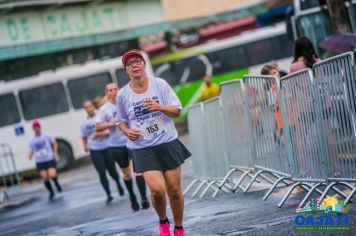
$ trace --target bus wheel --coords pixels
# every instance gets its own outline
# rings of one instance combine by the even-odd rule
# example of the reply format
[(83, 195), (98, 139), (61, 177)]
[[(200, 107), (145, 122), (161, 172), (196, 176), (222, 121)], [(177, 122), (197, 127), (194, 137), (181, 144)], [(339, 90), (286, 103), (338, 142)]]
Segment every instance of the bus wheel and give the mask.
[(57, 169), (60, 170), (64, 170), (70, 168), (70, 167), (72, 164), (74, 159), (72, 151), (69, 145), (63, 141), (59, 140), (57, 140), (58, 144), (58, 150), (57, 165)]

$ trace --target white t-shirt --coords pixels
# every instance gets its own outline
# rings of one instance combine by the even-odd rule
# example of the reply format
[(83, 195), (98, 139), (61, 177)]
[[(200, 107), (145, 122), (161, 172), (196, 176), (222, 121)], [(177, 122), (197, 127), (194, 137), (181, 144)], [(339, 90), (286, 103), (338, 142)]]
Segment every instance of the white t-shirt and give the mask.
[(92, 117), (87, 117), (81, 124), (80, 129), (81, 127), (81, 133), (83, 139), (84, 137), (87, 141), (88, 147), (90, 150), (102, 150), (107, 148), (107, 137), (99, 138), (95, 138), (96, 126), (95, 128), (96, 122), (96, 116)]
[(29, 144), (29, 148), (30, 152), (32, 152), (35, 158), (36, 163), (41, 163), (50, 161), (55, 159), (54, 158), (53, 153), (52, 146), (55, 142), (54, 138), (45, 134), (41, 134), (41, 135), (32, 139)]
[[(116, 106), (110, 102), (106, 102), (103, 106), (100, 107), (98, 114), (96, 118), (96, 123), (102, 123), (106, 122), (107, 123), (113, 120), (114, 121), (116, 120), (117, 112)], [(121, 132), (117, 126), (111, 128), (109, 128), (110, 134), (107, 140), (107, 143), (108, 147), (119, 147), (126, 146), (127, 139), (125, 135)]]
[(128, 84), (120, 90), (116, 100), (117, 102), (117, 108), (118, 114), (116, 120), (119, 123), (124, 122), (128, 123), (129, 128), (140, 129), (140, 135), (138, 139), (134, 141), (128, 140), (127, 143), (127, 147), (131, 149), (137, 149), (169, 142), (177, 138), (178, 135), (172, 118), (159, 111), (152, 111), (144, 106), (144, 101), (148, 99), (154, 100), (163, 105), (174, 106), (181, 110), (182, 110), (182, 106), (177, 96), (173, 90), (165, 80), (159, 78), (149, 77), (148, 80), (148, 88), (144, 93), (140, 94), (136, 93), (130, 88)]

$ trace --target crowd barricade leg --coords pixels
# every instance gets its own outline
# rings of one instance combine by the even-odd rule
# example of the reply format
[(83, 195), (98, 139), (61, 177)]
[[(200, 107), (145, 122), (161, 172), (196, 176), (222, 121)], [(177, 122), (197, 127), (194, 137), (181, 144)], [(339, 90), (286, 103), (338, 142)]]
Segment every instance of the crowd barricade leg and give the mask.
[(224, 186), (229, 179), (232, 174), (237, 171), (239, 171), (235, 168), (232, 168), (226, 175), (218, 186), (217, 190), (214, 192), (212, 196), (215, 197), (218, 193), (220, 189)]
[(346, 204), (350, 203), (353, 197), (356, 193), (356, 188), (353, 188), (351, 192), (349, 194), (344, 203)]
[[(251, 180), (247, 185), (243, 191), (243, 192), (247, 193), (250, 188), (254, 182), (257, 182), (258, 175), (259, 176), (272, 185), (269, 191), (272, 191), (268, 194), (269, 196), (281, 181), (285, 186), (287, 186), (291, 184), (285, 180), (291, 179), (290, 178), (290, 177), (286, 175), (279, 175), (274, 172), (272, 172), (261, 167), (256, 166), (257, 171), (258, 170), (253, 176), (251, 179)], [(277, 179), (275, 180), (274, 180), (263, 174), (266, 173), (275, 178)]]
[[(259, 183), (262, 181), (261, 180), (257, 178), (258, 177), (251, 174), (255, 170), (251, 169), (242, 168), (235, 166), (231, 166), (232, 169), (227, 173), (223, 180), (213, 194), (212, 197), (216, 197), (219, 192), (223, 186), (225, 186), (229, 181), (232, 182), (233, 186), (233, 187), (229, 188), (231, 189), (231, 192), (236, 192), (239, 187), (243, 192), (245, 188), (241, 186), (242, 181), (246, 179), (247, 177), (252, 179), (253, 177), (255, 182)], [(241, 171), (241, 174), (238, 178), (238, 180), (234, 182), (230, 180), (231, 175), (235, 173), (240, 173)], [(268, 177), (260, 176), (263, 178), (267, 178)]]
[[(207, 186), (202, 192), (199, 197), (200, 198), (204, 197), (210, 188), (212, 188), (212, 186), (217, 182), (213, 180), (213, 181), (210, 182)], [(219, 189), (222, 188), (223, 185), (220, 185), (219, 183), (218, 187)]]
[(186, 195), (187, 195), (190, 190), (194, 187), (194, 185), (200, 181), (199, 179), (193, 179), (183, 192), (184, 197)]
[(346, 199), (349, 196), (342, 191), (335, 187), (333, 186), (338, 185), (342, 185), (346, 187), (350, 190), (352, 191), (354, 187), (349, 183), (348, 182), (336, 181), (334, 182), (333, 182), (328, 185), (327, 186), (320, 197), (320, 201), (322, 201), (327, 195), (331, 189)]
[(253, 178), (253, 175), (251, 175), (252, 170), (241, 170), (242, 174), (239, 178), (237, 182), (235, 184), (232, 190), (232, 192), (236, 192), (239, 187), (243, 192), (245, 188), (244, 189), (241, 185), (242, 181), (246, 178), (245, 177)]
[[(279, 208), (281, 208), (287, 200), (296, 187), (300, 187), (307, 192), (313, 187), (313, 184), (311, 183), (299, 181), (296, 181), (289, 189), (288, 191), (278, 205)], [(320, 190), (316, 189), (316, 190), (319, 194), (323, 194), (322, 193)]]
[(286, 176), (282, 176), (278, 178), (265, 195), (264, 194), (263, 200), (266, 201), (272, 193), (279, 183), (284, 181), (286, 181), (284, 180), (288, 178)]
[(202, 180), (191, 196), (192, 197), (194, 198), (199, 192), (204, 185), (209, 183), (209, 180)]

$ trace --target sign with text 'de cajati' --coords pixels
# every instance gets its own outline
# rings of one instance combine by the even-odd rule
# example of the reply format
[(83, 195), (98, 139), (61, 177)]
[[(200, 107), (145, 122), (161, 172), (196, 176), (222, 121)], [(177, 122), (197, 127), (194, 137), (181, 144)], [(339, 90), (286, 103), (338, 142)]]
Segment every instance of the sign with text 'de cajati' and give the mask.
[(117, 2), (97, 4), (85, 5), (65, 6), (57, 8), (49, 8), (45, 10), (31, 10), (20, 12), (0, 15), (0, 47), (7, 47), (22, 44), (26, 44), (87, 35), (115, 32), (148, 24), (160, 23), (164, 21), (164, 15), (160, 1), (152, 0), (147, 1), (137, 1)]

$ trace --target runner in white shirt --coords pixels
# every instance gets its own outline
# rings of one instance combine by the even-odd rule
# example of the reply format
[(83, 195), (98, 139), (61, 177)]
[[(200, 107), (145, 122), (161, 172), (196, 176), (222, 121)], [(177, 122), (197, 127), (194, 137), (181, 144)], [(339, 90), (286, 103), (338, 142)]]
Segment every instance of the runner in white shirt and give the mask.
[(83, 147), (86, 152), (90, 151), (90, 156), (93, 164), (99, 176), (102, 185), (107, 195), (107, 203), (109, 203), (113, 200), (110, 189), (108, 180), (106, 174), (107, 170), (109, 174), (116, 183), (120, 196), (124, 195), (124, 191), (121, 185), (119, 175), (116, 169), (114, 160), (110, 156), (106, 141), (110, 133), (108, 130), (98, 131), (96, 133), (96, 116), (94, 104), (89, 100), (84, 102), (83, 106), (87, 114), (86, 119), (82, 122), (80, 127), (81, 129)]
[(159, 236), (170, 236), (170, 224), (167, 218), (166, 211), (166, 190), (168, 194), (175, 224), (174, 236), (182, 236), (186, 235), (183, 226), (183, 219), (184, 199), (181, 188), (181, 165), (191, 154), (186, 148), (178, 139), (178, 135), (172, 118), (180, 115), (182, 107), (180, 102), (173, 90), (165, 80), (158, 78), (148, 77), (145, 71), (145, 62), (144, 58), (140, 52), (136, 50), (131, 50), (122, 57), (122, 61), (125, 69), (130, 78), (129, 84), (122, 88), (117, 97), (117, 104), (118, 114), (116, 119), (122, 132), (129, 138), (127, 145), (130, 150), (133, 157), (134, 169), (136, 173), (142, 173), (151, 191), (152, 204), (153, 204), (160, 220), (159, 229)]
[(31, 160), (33, 156), (35, 157), (36, 165), (45, 186), (49, 192), (49, 199), (52, 200), (55, 195), (49, 180), (52, 179), (59, 193), (62, 189), (57, 178), (56, 163), (56, 159), (58, 154), (57, 149), (57, 143), (54, 138), (45, 134), (42, 134), (41, 130), (41, 126), (39, 121), (36, 120), (32, 122), (32, 126), (35, 134), (35, 137), (30, 141), (29, 146), (29, 152), (28, 156)]
[[(102, 107), (100, 107), (98, 115), (96, 119), (96, 127), (98, 131), (108, 129), (110, 132), (107, 142), (109, 149), (110, 154), (114, 161), (116, 161), (120, 167), (124, 175), (124, 181), (127, 189), (130, 195), (131, 206), (134, 211), (138, 211), (140, 207), (137, 202), (133, 189), (131, 168), (129, 158), (129, 151), (126, 146), (127, 140), (126, 136), (120, 131), (116, 125), (116, 121), (117, 109), (115, 103), (118, 92), (118, 87), (115, 83), (111, 83), (106, 86), (105, 91), (106, 96), (108, 100)], [(146, 196), (145, 190), (144, 192), (142, 188), (145, 188), (145, 183), (143, 177), (136, 176), (136, 182), (141, 194), (142, 202), (142, 208), (147, 209), (149, 206), (149, 202)]]

